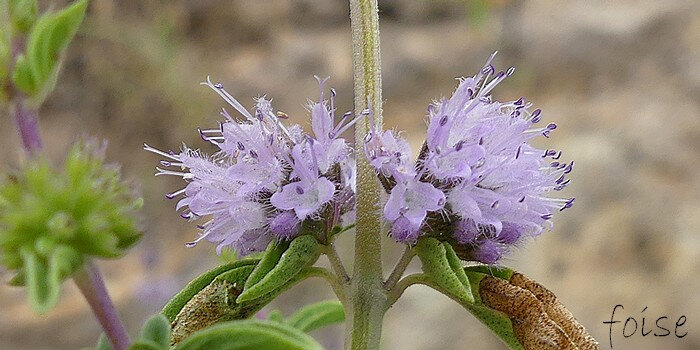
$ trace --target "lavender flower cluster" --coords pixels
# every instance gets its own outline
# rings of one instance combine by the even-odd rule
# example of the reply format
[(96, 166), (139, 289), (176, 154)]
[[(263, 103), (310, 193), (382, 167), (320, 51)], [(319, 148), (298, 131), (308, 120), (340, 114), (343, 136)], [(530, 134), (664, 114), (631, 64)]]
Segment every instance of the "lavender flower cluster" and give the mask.
[(334, 99), (336, 92), (330, 88), (330, 99), (324, 99), (324, 79), (317, 78), (320, 86), (319, 102), (308, 102), (311, 114), (313, 135), (306, 134), (298, 124), (286, 126), (281, 121), (289, 117), (284, 113), (274, 110), (269, 99), (258, 97), (252, 114), (223, 88), (222, 84), (203, 83), (218, 94), (243, 117), (236, 120), (224, 108), (221, 113), (225, 120), (217, 129), (200, 130), (201, 138), (214, 144), (219, 150), (212, 157), (184, 146), (180, 152), (164, 152), (147, 145), (145, 149), (165, 157), (156, 175), (174, 175), (187, 181), (186, 187), (165, 196), (171, 199), (184, 194), (175, 207), (186, 220), (208, 219), (198, 227), (202, 230), (198, 238), (186, 245), (193, 246), (203, 239), (216, 243), (218, 254), (225, 247), (231, 247), (242, 255), (263, 250), (271, 241), (290, 239), (302, 234), (308, 228), (322, 241), (327, 239), (341, 222), (341, 217), (354, 209), (355, 162), (349, 144), (340, 136), (359, 119), (348, 112), (336, 121)]
[(571, 207), (575, 199), (549, 198), (550, 192), (562, 190), (570, 181), (566, 177), (572, 170), (574, 163), (560, 162), (561, 151), (537, 149), (528, 143), (538, 136), (548, 137), (557, 126), (553, 123), (540, 127), (541, 111), (537, 109), (531, 111), (532, 104), (523, 98), (508, 102), (493, 101), (490, 94), (494, 87), (513, 74), (514, 68), (496, 73), (491, 62), (495, 53), (477, 75), (462, 79), (451, 98), (433, 102), (428, 109), (429, 124), (426, 139), (416, 161), (412, 160), (410, 145), (392, 130), (381, 133), (373, 127), (364, 141), (365, 152), (389, 195), (384, 210), (384, 217), (391, 222), (391, 234), (397, 241), (412, 244), (421, 236), (427, 235), (451, 242), (462, 259), (492, 264), (498, 261), (508, 250), (526, 237), (540, 234), (546, 228), (551, 228), (552, 213)]

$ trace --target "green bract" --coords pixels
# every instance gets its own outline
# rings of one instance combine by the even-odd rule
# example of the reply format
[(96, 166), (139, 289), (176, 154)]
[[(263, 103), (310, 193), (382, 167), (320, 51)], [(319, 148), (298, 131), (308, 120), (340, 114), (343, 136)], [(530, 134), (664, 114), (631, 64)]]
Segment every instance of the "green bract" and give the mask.
[(45, 312), (54, 305), (58, 296), (59, 284), (79, 268), (87, 257), (114, 258), (122, 256), (126, 250), (137, 242), (141, 235), (136, 226), (135, 210), (141, 206), (141, 199), (133, 198), (131, 188), (120, 180), (120, 174), (117, 168), (104, 165), (102, 156), (80, 144), (70, 151), (62, 169), (56, 170), (45, 160), (33, 160), (18, 172), (0, 179), (0, 264), (16, 273), (10, 284), (28, 286), (30, 302), (38, 312)]
[(13, 26), (16, 31), (23, 33), (28, 32), (36, 20), (38, 11), (37, 0), (9, 0), (9, 15)]

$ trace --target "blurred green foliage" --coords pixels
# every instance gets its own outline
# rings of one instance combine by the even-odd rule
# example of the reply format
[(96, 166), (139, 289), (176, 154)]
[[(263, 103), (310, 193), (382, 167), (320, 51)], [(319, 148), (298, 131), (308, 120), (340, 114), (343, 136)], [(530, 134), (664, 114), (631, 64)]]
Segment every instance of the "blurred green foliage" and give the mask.
[(142, 200), (134, 197), (133, 192), (129, 185), (120, 179), (120, 171), (116, 168), (105, 165), (100, 151), (81, 143), (75, 146), (69, 153), (61, 170), (56, 170), (45, 159), (33, 160), (17, 173), (6, 176), (0, 182), (0, 264), (16, 273), (10, 284), (27, 286), (31, 303), (38, 313), (48, 311), (57, 301), (60, 283), (78, 269), (87, 257), (118, 258), (139, 240), (141, 234), (137, 228), (135, 211), (141, 206)]

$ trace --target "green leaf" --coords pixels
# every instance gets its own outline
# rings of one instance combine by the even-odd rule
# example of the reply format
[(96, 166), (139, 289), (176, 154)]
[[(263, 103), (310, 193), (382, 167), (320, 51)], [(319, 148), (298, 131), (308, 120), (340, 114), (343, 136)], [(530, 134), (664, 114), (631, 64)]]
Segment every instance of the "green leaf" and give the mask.
[(254, 259), (244, 259), (246, 260), (241, 260), (217, 267), (197, 277), (190, 282), (166, 304), (161, 313), (167, 317), (170, 322), (173, 322), (178, 314), (188, 301), (213, 281), (218, 276), (223, 273), (238, 267), (255, 265), (260, 260)]
[(468, 311), (485, 325), (507, 345), (511, 349), (521, 350), (524, 349), (514, 333), (512, 323), (508, 316), (503, 313), (490, 308), (484, 305), (479, 294), (479, 284), (484, 277), (491, 275), (495, 277), (508, 276), (513, 274), (513, 271), (507, 268), (483, 265), (466, 267), (464, 270), (470, 282), (474, 297), (474, 303), (467, 303), (463, 305)]
[(517, 350), (524, 350), (524, 347), (520, 343), (514, 333), (511, 320), (506, 315), (481, 304), (465, 304), (464, 307), (474, 316), (478, 319), (506, 344), (510, 349)]
[(165, 316), (161, 314), (157, 314), (148, 319), (142, 328), (139, 339), (142, 340), (150, 341), (166, 349), (170, 346), (170, 336), (171, 330), (170, 323)]
[(282, 255), (275, 267), (271, 270), (257, 283), (248, 289), (244, 289), (243, 293), (236, 299), (238, 303), (258, 298), (272, 292), (281, 287), (294, 278), (300, 271), (314, 263), (317, 259), (320, 253), (319, 246), (314, 236), (308, 235), (304, 235), (294, 239), (289, 246), (289, 247)]
[(418, 240), (416, 247), (416, 252), (422, 263), (423, 270), (430, 279), (440, 287), (452, 294), (460, 300), (471, 303), (475, 300), (468, 285), (465, 285), (460, 278), (455, 272), (448, 258), (446, 246), (433, 237), (425, 237)]
[(463, 268), (466, 274), (477, 273), (488, 275), (506, 280), (510, 280), (515, 271), (507, 267), (490, 265), (474, 265)]
[(343, 322), (345, 318), (344, 308), (340, 302), (336, 300), (329, 300), (306, 306), (299, 310), (286, 321), (290, 325), (305, 332), (310, 332), (316, 329), (324, 327), (329, 325)]
[(40, 100), (52, 90), (59, 70), (59, 62), (62, 55), (77, 31), (84, 18), (89, 0), (78, 0), (71, 5), (57, 12), (42, 15), (33, 27), (29, 35), (25, 57), (17, 62), (16, 69), (13, 73), (13, 79), (16, 85), (25, 93)]
[(246, 320), (226, 322), (197, 332), (179, 344), (175, 349), (180, 350), (257, 350), (261, 349), (270, 350), (322, 350), (321, 345), (303, 332), (286, 324), (271, 321), (250, 319)]
[(111, 350), (113, 349), (111, 344), (109, 340), (106, 335), (103, 333), (99, 336), (97, 347), (96, 346), (95, 350)]
[(289, 247), (289, 242), (280, 242), (272, 241), (269, 245), (261, 259), (252, 272), (246, 281), (244, 288), (248, 289), (259, 282), (276, 266), (285, 250)]
[(24, 55), (19, 55), (17, 59), (14, 68), (12, 79), (15, 85), (22, 91), (30, 95), (34, 95), (37, 91), (36, 82), (32, 74), (31, 68), (28, 61)]
[(270, 311), (267, 317), (268, 320), (278, 322), (284, 322), (284, 318), (280, 310), (274, 310)]
[(465, 287), (471, 291), (471, 286), (468, 279), (461, 261), (454, 250), (450, 244), (446, 242), (442, 242), (443, 247), (444, 245), (447, 260), (452, 270), (460, 281)]
[(2, 28), (0, 28), (0, 84), (7, 76), (9, 63), (10, 61), (10, 47), (8, 42), (7, 37)]
[(169, 346), (163, 346), (152, 341), (140, 339), (137, 340), (130, 344), (129, 349), (130, 350), (167, 350)]
[(37, 313), (45, 313), (55, 306), (58, 299), (60, 286), (55, 273), (51, 273), (49, 266), (47, 261), (28, 249), (22, 247), (21, 254), (24, 264), (24, 269), (27, 287), (28, 287), (28, 295), (30, 303)]
[(37, 16), (38, 8), (36, 0), (9, 0), (9, 7), (8, 7), (10, 19), (15, 30), (21, 33), (27, 33), (36, 20)]

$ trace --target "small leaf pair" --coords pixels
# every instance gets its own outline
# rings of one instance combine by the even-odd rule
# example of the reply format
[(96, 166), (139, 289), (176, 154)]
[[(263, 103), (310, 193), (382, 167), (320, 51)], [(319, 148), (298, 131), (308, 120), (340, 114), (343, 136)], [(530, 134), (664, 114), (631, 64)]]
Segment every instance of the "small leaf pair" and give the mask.
[(79, 0), (71, 5), (57, 12), (44, 14), (33, 24), (32, 11), (36, 11), (36, 4), (31, 5), (31, 1), (10, 1), (17, 4), (15, 18), (13, 18), (24, 31), (30, 31), (25, 54), (18, 57), (13, 74), (13, 82), (21, 91), (39, 102), (53, 89), (59, 70), (59, 62), (65, 50), (77, 31), (84, 18), (89, 0)]
[(269, 320), (288, 324), (304, 332), (308, 333), (320, 328), (334, 324), (340, 323), (345, 320), (345, 313), (342, 304), (336, 300), (328, 300), (305, 306), (296, 312), (292, 316), (285, 320), (282, 315), (277, 309), (268, 315)]
[(245, 259), (215, 268), (193, 280), (165, 306), (162, 312), (172, 323), (172, 341), (175, 345), (195, 332), (221, 322), (248, 318), (267, 304), (282, 292), (306, 277), (304, 269), (314, 263), (319, 255), (319, 248), (315, 238), (309, 235), (303, 235), (288, 243), (272, 243), (260, 259)]
[(473, 303), (474, 300), (468, 278), (464, 271), (460, 261), (450, 244), (443, 242), (431, 237), (426, 237), (418, 240), (416, 247), (416, 251), (418, 256), (421, 261), (424, 273), (438, 286), (464, 302)]
[(242, 294), (237, 298), (237, 302), (243, 302), (255, 299), (263, 296), (273, 291), (282, 286), (291, 280), (305, 268), (311, 265), (317, 260), (320, 253), (320, 249), (315, 237), (308, 235), (304, 235), (296, 238), (289, 243), (271, 243), (260, 262), (255, 268), (248, 279), (245, 283), (245, 287)]

